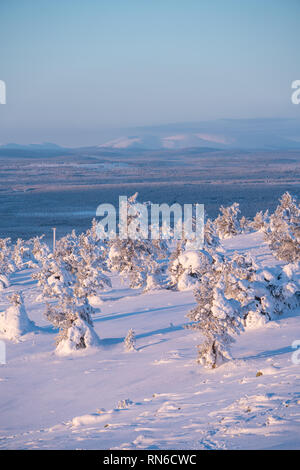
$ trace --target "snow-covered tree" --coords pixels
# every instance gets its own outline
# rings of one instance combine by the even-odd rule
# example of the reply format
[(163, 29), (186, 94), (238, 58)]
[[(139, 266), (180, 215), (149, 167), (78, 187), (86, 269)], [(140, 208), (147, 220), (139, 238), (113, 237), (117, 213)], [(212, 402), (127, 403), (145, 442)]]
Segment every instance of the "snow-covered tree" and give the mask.
[(197, 301), (197, 306), (188, 314), (188, 318), (193, 322), (192, 328), (199, 330), (206, 340), (198, 346), (198, 362), (208, 367), (215, 368), (226, 360), (230, 359), (230, 345), (234, 340), (231, 334), (238, 333), (243, 327), (243, 317), (253, 299), (253, 292), (250, 285), (254, 278), (255, 268), (251, 260), (237, 254), (235, 254), (231, 260), (218, 253), (211, 253), (211, 262), (206, 265), (206, 270), (202, 273), (198, 287), (195, 290), (195, 297)]
[(93, 328), (91, 315), (95, 312), (89, 302), (90, 296), (94, 296), (107, 287), (111, 285), (109, 279), (103, 271), (103, 253), (101, 247), (91, 229), (89, 231), (78, 236), (73, 232), (57, 242), (56, 249), (54, 253), (42, 259), (42, 267), (38, 272), (34, 273), (33, 277), (43, 289), (43, 297), (56, 303), (47, 304), (46, 317), (54, 326), (59, 327), (56, 351), (60, 354), (70, 354), (75, 351), (98, 345), (99, 339)]
[(50, 252), (48, 245), (44, 242), (42, 240), (44, 237), (44, 235), (40, 236), (37, 236), (28, 241), (31, 243), (32, 247), (31, 251), (34, 259), (31, 261), (36, 261), (39, 263), (41, 262), (49, 256)]
[(278, 259), (291, 263), (300, 260), (300, 207), (295, 198), (291, 196), (287, 191), (280, 200), (280, 202), (275, 211), (270, 217), (270, 221), (265, 231), (265, 239), (270, 248)]
[[(169, 278), (170, 279), (168, 288), (172, 289), (185, 290), (194, 289), (198, 284), (201, 277), (202, 273), (206, 271), (206, 266), (212, 262), (211, 254), (221, 250), (220, 245), (220, 239), (217, 233), (216, 225), (212, 220), (208, 218), (206, 212), (205, 214), (203, 249), (194, 249), (194, 239), (188, 240), (184, 237), (178, 241), (175, 248), (171, 254), (168, 268)], [(195, 234), (195, 228), (196, 222), (193, 217), (193, 224), (192, 226)]]
[(23, 298), (21, 292), (17, 292), (12, 294), (8, 297), (11, 303), (11, 306), (7, 308), (4, 312), (0, 312), (0, 333), (8, 339), (13, 340), (17, 340), (20, 336), (25, 334), (31, 331), (34, 327), (34, 323), (29, 320), (24, 304)]
[(0, 289), (3, 289), (9, 286), (9, 278), (10, 274), (16, 270), (16, 267), (12, 257), (13, 249), (10, 238), (6, 238), (4, 239), (0, 239)]
[(258, 271), (256, 275), (256, 281), (254, 284), (255, 294), (255, 298), (259, 303), (260, 312), (269, 319), (276, 319), (277, 317), (300, 305), (300, 262), (290, 263), (283, 266), (276, 266), (269, 268), (264, 268)]
[(37, 280), (39, 284), (43, 289), (43, 297), (58, 298), (64, 293), (69, 294), (71, 288), (74, 297), (81, 299), (96, 295), (104, 289), (111, 286), (110, 280), (105, 273), (102, 249), (97, 243), (90, 232), (82, 234), (78, 237), (73, 230), (71, 234), (59, 240), (54, 254), (43, 259), (42, 266), (38, 272), (33, 274), (33, 278)]
[(177, 247), (172, 254), (170, 259), (169, 270), (170, 283), (168, 288), (182, 290), (189, 290), (194, 288), (199, 284), (202, 274), (206, 272), (211, 262), (211, 256), (208, 250), (185, 250), (185, 241), (183, 239), (177, 243)]
[(219, 237), (217, 232), (217, 228), (214, 222), (209, 218), (208, 217), (204, 226), (204, 246), (208, 248), (215, 248), (219, 246), (220, 244), (220, 237)]
[(202, 273), (206, 271), (206, 265), (211, 263), (211, 253), (213, 253), (220, 250), (220, 240), (217, 234), (215, 223), (210, 220), (212, 219), (207, 218), (204, 228), (204, 242), (203, 249), (189, 249), (193, 246), (188, 239), (183, 238), (177, 242), (175, 249), (171, 253), (168, 269), (170, 281), (168, 287), (172, 289), (185, 290), (192, 289), (196, 287), (201, 277)]
[(216, 253), (212, 255), (213, 260), (201, 277), (195, 294), (198, 305), (187, 315), (193, 323), (192, 328), (199, 330), (206, 339), (198, 348), (198, 361), (208, 367), (215, 367), (224, 361), (230, 359), (230, 345), (233, 340), (232, 334), (241, 331), (244, 327), (253, 328), (261, 325), (292, 308), (300, 304), (300, 262), (288, 264), (283, 267), (278, 266), (267, 269), (259, 269), (250, 257), (236, 253), (229, 259)]
[(130, 329), (127, 334), (124, 341), (124, 346), (126, 351), (128, 352), (136, 350), (135, 341), (135, 333), (133, 329)]
[(241, 232), (240, 223), (238, 218), (239, 212), (240, 214), (239, 204), (235, 202), (231, 206), (227, 207), (221, 206), (219, 211), (221, 212), (214, 222), (216, 226), (218, 236), (222, 239), (230, 238), (240, 233)]
[(98, 346), (100, 344), (100, 340), (93, 327), (92, 317), (93, 309), (88, 302), (86, 298), (82, 299), (71, 297), (67, 295), (63, 295), (56, 305), (47, 305), (46, 317), (54, 326), (59, 328), (59, 333), (56, 339), (56, 352), (61, 355), (68, 355), (81, 350), (85, 350), (89, 348)]
[(12, 258), (14, 262), (17, 269), (19, 270), (23, 268), (25, 263), (30, 260), (30, 249), (28, 245), (26, 247), (26, 242), (23, 240), (19, 238), (13, 248), (12, 253)]
[(242, 216), (239, 222), (240, 224), (240, 232), (243, 233), (250, 233), (252, 230), (251, 224), (251, 220), (249, 219), (244, 216)]
[(76, 276), (76, 281), (75, 294), (80, 297), (93, 295), (95, 296), (99, 291), (111, 287), (111, 282), (107, 275), (107, 271), (106, 260), (104, 252), (103, 245), (98, 243), (98, 242), (90, 232), (79, 235), (78, 242), (77, 263), (75, 268)]
[(164, 278), (165, 266), (163, 262), (167, 252), (167, 247), (165, 241), (160, 239), (154, 240), (149, 239), (149, 231), (145, 234), (138, 224), (140, 213), (136, 206), (137, 192), (127, 202), (127, 229), (129, 233), (131, 226), (136, 226), (137, 237), (131, 237), (130, 234), (123, 240), (118, 233), (115, 238), (109, 241), (109, 246), (108, 265), (111, 271), (119, 272), (123, 278), (129, 278), (131, 288), (144, 288), (144, 290), (149, 290), (159, 288), (164, 284)]
[(254, 216), (253, 221), (250, 221), (249, 225), (253, 231), (264, 231), (266, 228), (269, 222), (269, 215), (268, 210), (263, 213), (263, 211), (257, 212), (258, 213)]
[(72, 287), (75, 282), (75, 277), (69, 268), (70, 267), (59, 258), (55, 258), (52, 256), (47, 257), (49, 258), (43, 259), (42, 264), (40, 269), (32, 274), (32, 278), (38, 281), (38, 286), (42, 288), (42, 295), (44, 299), (58, 299), (64, 294), (71, 295)]
[(198, 362), (203, 365), (210, 368), (215, 368), (223, 362), (231, 358), (230, 351), (230, 345), (233, 341), (231, 334), (237, 332), (240, 325), (239, 316), (239, 310), (240, 304), (233, 299), (228, 299), (225, 295), (225, 281), (223, 275), (217, 276), (218, 280), (216, 281), (216, 276), (215, 267), (202, 276), (200, 285), (195, 292), (195, 297), (198, 305), (188, 314), (188, 318), (195, 323), (192, 328), (200, 331), (206, 340), (198, 346)]

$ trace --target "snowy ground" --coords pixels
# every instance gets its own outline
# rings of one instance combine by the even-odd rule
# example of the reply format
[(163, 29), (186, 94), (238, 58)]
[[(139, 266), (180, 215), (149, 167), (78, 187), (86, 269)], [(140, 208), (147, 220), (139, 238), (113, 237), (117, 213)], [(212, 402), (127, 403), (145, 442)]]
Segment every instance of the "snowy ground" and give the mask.
[[(0, 365), (0, 447), (6, 449), (247, 449), (300, 448), (300, 366), (292, 363), (292, 342), (300, 338), (300, 311), (282, 317), (259, 329), (246, 331), (239, 336), (233, 347), (233, 361), (213, 370), (207, 370), (196, 364), (196, 346), (200, 339), (198, 333), (184, 328), (187, 321), (186, 314), (194, 304), (193, 292), (158, 291), (142, 295), (121, 285), (114, 277), (112, 290), (103, 295), (104, 303), (94, 319), (95, 328), (101, 339), (101, 347), (95, 352), (74, 357), (62, 358), (54, 354), (54, 340), (56, 332), (42, 317), (44, 305), (35, 301), (39, 291), (30, 277), (30, 271), (22, 271), (13, 276), (11, 290), (23, 290), (28, 316), (36, 322), (37, 330), (23, 337), (19, 343), (7, 343), (7, 365)], [(259, 234), (241, 235), (223, 243), (227, 251), (251, 252), (259, 263), (267, 266), (276, 263)], [(131, 327), (137, 332), (137, 351), (126, 353), (123, 346), (124, 337)], [(0, 311), (7, 307), (6, 294), (0, 295)], [(127, 399), (123, 409), (117, 403)]]

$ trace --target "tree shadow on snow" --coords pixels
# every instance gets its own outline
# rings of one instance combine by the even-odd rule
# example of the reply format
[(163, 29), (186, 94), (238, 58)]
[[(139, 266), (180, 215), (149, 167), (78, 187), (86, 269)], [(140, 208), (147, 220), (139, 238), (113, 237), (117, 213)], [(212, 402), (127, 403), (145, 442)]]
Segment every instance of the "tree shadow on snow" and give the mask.
[(291, 346), (287, 346), (276, 350), (269, 350), (261, 352), (256, 355), (249, 356), (236, 358), (236, 359), (241, 360), (251, 360), (256, 359), (267, 358), (284, 354), (290, 354), (294, 351), (295, 351)]
[(119, 314), (113, 314), (96, 318), (93, 319), (94, 323), (112, 320), (116, 320), (122, 318), (124, 318), (136, 315), (145, 314), (150, 314), (153, 312), (160, 312), (168, 310), (174, 310), (180, 308), (188, 309), (192, 307), (194, 307), (195, 303), (188, 303), (190, 304), (176, 305), (156, 308), (152, 309), (148, 309), (144, 310), (125, 313)]
[[(175, 326), (171, 326), (139, 334), (135, 336), (136, 340), (142, 339), (161, 334), (171, 333), (176, 331), (183, 330), (186, 324), (182, 324)], [(126, 337), (120, 337), (116, 338), (105, 338), (101, 339), (101, 344), (104, 346), (113, 347), (119, 344), (124, 342), (125, 338)], [(163, 342), (167, 341), (167, 339), (163, 338), (162, 339), (155, 343), (144, 345), (140, 347), (137, 348), (137, 351), (141, 350), (147, 347), (152, 346), (155, 344), (159, 344)]]

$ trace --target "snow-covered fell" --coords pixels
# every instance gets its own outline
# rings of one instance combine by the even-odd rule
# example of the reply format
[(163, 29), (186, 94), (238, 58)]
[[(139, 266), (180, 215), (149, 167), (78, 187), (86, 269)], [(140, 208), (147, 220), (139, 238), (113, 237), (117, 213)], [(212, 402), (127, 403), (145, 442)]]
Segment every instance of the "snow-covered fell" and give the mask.
[[(264, 449), (299, 448), (300, 444), (300, 364), (295, 363), (295, 349), (291, 346), (299, 337), (300, 308), (288, 309), (271, 321), (260, 323), (254, 320), (236, 338), (231, 350), (232, 359), (214, 369), (207, 369), (196, 363), (196, 347), (199, 342), (199, 331), (184, 328), (190, 322), (186, 315), (196, 304), (192, 290), (183, 291), (164, 289), (143, 293), (141, 289), (132, 289), (126, 284), (121, 284), (119, 274), (111, 275), (112, 288), (101, 292), (102, 306), (92, 314), (95, 333), (100, 340), (96, 348), (80, 351), (74, 356), (56, 355), (54, 342), (57, 331), (43, 316), (46, 301), (35, 302), (41, 289), (31, 277), (33, 269), (27, 267), (10, 275), (10, 285), (0, 293), (0, 312), (10, 309), (8, 295), (22, 290), (26, 310), (30, 319), (35, 322), (35, 329), (24, 334), (16, 344), (5, 339), (7, 351), (7, 365), (0, 365), (0, 448), (44, 449)], [(250, 255), (264, 277), (272, 276), (283, 262), (274, 257), (260, 232), (240, 234), (222, 241), (222, 253), (230, 257), (240, 254)], [(284, 271), (291, 289), (298, 278), (297, 268), (290, 264)], [(133, 344), (133, 333), (134, 329), (134, 350), (131, 354), (124, 346), (124, 339)]]

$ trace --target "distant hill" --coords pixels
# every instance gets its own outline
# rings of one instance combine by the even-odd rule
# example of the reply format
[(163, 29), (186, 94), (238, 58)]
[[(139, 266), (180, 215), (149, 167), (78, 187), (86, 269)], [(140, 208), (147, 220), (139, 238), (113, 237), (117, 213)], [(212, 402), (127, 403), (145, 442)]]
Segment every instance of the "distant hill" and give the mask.
[[(101, 151), (108, 151), (151, 150), (167, 149), (171, 150), (191, 148), (204, 148), (256, 150), (300, 150), (300, 119), (223, 119), (212, 121), (174, 123), (170, 124), (113, 129), (97, 129), (89, 131), (89, 141), (77, 145), (77, 150), (90, 149), (97, 149)], [(13, 143), (0, 146), (0, 155), (6, 155), (10, 152), (27, 155), (29, 152), (32, 156), (44, 151), (51, 155), (56, 155), (76, 152), (75, 143), (78, 136), (74, 132), (74, 143), (70, 143), (71, 147), (66, 148), (56, 144), (47, 142), (24, 145)], [(84, 136), (84, 130), (80, 133)]]
[(126, 149), (135, 148), (160, 149), (180, 149), (194, 147), (212, 147), (222, 149), (275, 149), (279, 150), (290, 149), (300, 149), (300, 119), (242, 119), (238, 120), (222, 119), (222, 120), (202, 122), (168, 124), (159, 126), (148, 126), (123, 130), (114, 138), (100, 143), (99, 147), (103, 148)]

